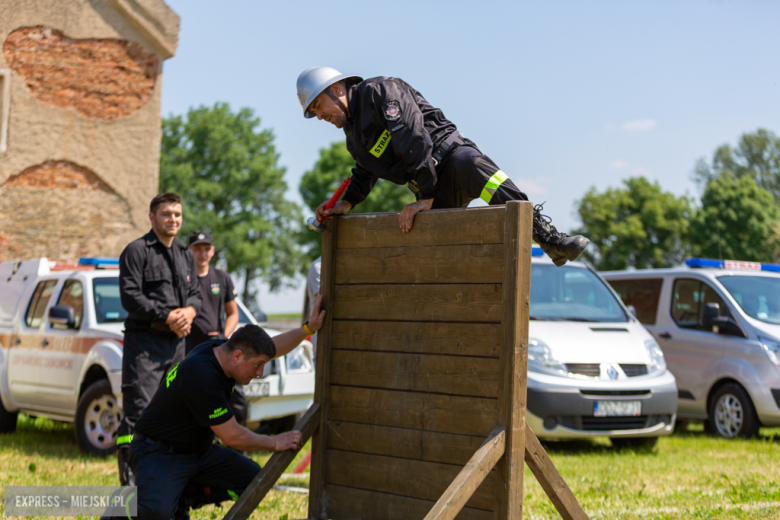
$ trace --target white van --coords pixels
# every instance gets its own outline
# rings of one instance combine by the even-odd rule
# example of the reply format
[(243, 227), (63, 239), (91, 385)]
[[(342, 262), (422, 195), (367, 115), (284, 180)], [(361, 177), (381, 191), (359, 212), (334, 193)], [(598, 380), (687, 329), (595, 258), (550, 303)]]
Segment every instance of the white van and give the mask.
[(659, 436), (672, 434), (677, 407), (677, 389), (674, 376), (667, 370), (663, 354), (655, 340), (635, 318), (598, 274), (578, 261), (558, 267), (535, 246), (532, 253), (526, 421), (537, 436), (544, 439), (569, 439), (608, 435), (616, 447), (654, 446)]
[(625, 303), (636, 307), (638, 318), (658, 341), (664, 352), (670, 369), (677, 378), (679, 389), (679, 417), (684, 420), (705, 420), (709, 430), (727, 438), (756, 435), (760, 426), (780, 426), (780, 265), (725, 260), (687, 259), (686, 267), (607, 272), (602, 275), (619, 294)]
[[(0, 433), (13, 432), (16, 427), (18, 412), (74, 423), (75, 437), (83, 452), (106, 455), (115, 449), (116, 433), (121, 417), (121, 377), (125, 311), (121, 306), (117, 272), (118, 258), (82, 258), (79, 264), (55, 263), (40, 259), (0, 263)], [(304, 413), (312, 403), (314, 388), (313, 352), (310, 341), (305, 341), (288, 355), (267, 364), (263, 377), (254, 379), (245, 389), (248, 405), (247, 422), (249, 427), (257, 427), (261, 421), (273, 420), (283, 424), (280, 429), (294, 426), (294, 415)], [(237, 300), (241, 326), (256, 321), (241, 302)], [(280, 332), (265, 329), (272, 337)]]

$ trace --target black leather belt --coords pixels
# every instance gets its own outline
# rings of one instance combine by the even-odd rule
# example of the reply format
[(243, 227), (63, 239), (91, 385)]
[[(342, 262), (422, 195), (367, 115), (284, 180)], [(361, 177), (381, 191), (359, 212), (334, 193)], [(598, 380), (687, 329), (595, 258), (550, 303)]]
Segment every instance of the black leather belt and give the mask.
[(436, 149), (432, 154), (435, 165), (438, 165), (444, 158), (453, 146), (455, 144), (464, 144), (463, 136), (456, 130), (451, 133)]

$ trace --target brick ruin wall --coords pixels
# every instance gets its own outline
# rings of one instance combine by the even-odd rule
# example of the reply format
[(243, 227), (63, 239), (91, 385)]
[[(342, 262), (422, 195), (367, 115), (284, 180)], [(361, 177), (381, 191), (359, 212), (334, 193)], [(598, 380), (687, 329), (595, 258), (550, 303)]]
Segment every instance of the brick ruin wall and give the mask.
[(118, 256), (128, 243), (141, 235), (132, 223), (129, 205), (91, 170), (67, 161), (49, 161), (29, 168), (9, 178), (0, 188), (0, 261), (46, 256), (53, 261), (73, 261), (82, 256)]
[(159, 62), (156, 54), (146, 51), (140, 44), (116, 39), (70, 39), (60, 31), (42, 26), (19, 28), (10, 33), (3, 44), (3, 56), (6, 62), (23, 80), (34, 96), (42, 102), (63, 108), (74, 107), (83, 117), (95, 119), (113, 119), (127, 116), (142, 107), (152, 96), (159, 69)]
[[(54, 261), (73, 261), (82, 256), (118, 256), (127, 243), (147, 232), (133, 225), (130, 205), (93, 171), (65, 159), (33, 165), (10, 177), (0, 186), (0, 261), (45, 256)], [(96, 120), (113, 120), (127, 116), (142, 108), (153, 96), (160, 67), (158, 56), (137, 43), (116, 39), (73, 39), (58, 30), (43, 26), (18, 28), (10, 33), (2, 45), (3, 58), (38, 101), (64, 109), (75, 109), (82, 118)], [(102, 152), (112, 154), (111, 149)]]

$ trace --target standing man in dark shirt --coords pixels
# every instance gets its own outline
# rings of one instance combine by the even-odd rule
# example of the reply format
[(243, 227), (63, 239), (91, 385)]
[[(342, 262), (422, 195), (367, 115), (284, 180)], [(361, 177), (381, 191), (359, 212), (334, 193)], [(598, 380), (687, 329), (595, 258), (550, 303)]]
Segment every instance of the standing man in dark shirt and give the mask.
[[(326, 201), (315, 210), (319, 221), (347, 212), (366, 198), (379, 178), (410, 187), (418, 201), (405, 205), (399, 216), (399, 225), (403, 232), (411, 231), (416, 213), (427, 210), (464, 207), (478, 197), (491, 205), (501, 205), (508, 201), (528, 199), (498, 166), (471, 141), (460, 134), (454, 123), (447, 119), (441, 110), (431, 105), (418, 91), (401, 79), (381, 76), (364, 80), (357, 76), (344, 75), (329, 67), (314, 67), (301, 72), (297, 82), (297, 91), (304, 117), (323, 119), (344, 131), (348, 150), (357, 163), (352, 171), (351, 182), (344, 196), (333, 208), (325, 210)], [(557, 266), (576, 259), (589, 243), (587, 238), (558, 232), (547, 217), (541, 214), (542, 205), (534, 207), (533, 238)]]
[[(219, 339), (199, 345), (180, 363), (171, 370), (137, 423), (130, 449), (130, 459), (138, 488), (138, 520), (155, 519), (186, 518), (190, 508), (237, 498), (262, 468), (256, 463), (237, 451), (281, 451), (301, 448), (302, 436), (297, 430), (270, 437), (254, 433), (238, 425), (228, 402), (235, 383), (246, 384), (263, 373), (264, 365), (273, 358), (285, 355), (298, 346), (309, 334), (303, 326), (271, 338), (258, 325), (247, 325), (237, 330), (229, 340)], [(321, 300), (320, 296), (307, 324), (310, 331), (316, 331), (322, 327), (325, 311), (320, 311)], [(229, 449), (213, 444), (214, 434), (218, 437)]]
[(127, 449), (136, 421), (148, 404), (167, 371), (185, 357), (185, 337), (190, 331), (193, 320), (201, 309), (200, 286), (197, 279), (197, 270), (192, 252), (176, 237), (182, 223), (182, 205), (178, 195), (164, 192), (151, 200), (149, 218), (153, 229), (144, 236), (130, 243), (121, 254), (119, 280), (122, 306), (130, 313), (126, 319), (122, 366), (123, 418), (117, 437), (120, 480), (123, 485), (132, 485), (133, 478), (127, 463)]
[[(239, 322), (238, 308), (235, 298), (235, 293), (231, 278), (228, 273), (209, 265), (215, 253), (213, 236), (207, 231), (197, 230), (189, 235), (188, 245), (194, 256), (198, 272), (198, 278), (201, 289), (202, 306), (201, 311), (192, 323), (192, 330), (186, 337), (186, 353), (188, 354), (196, 347), (204, 342), (216, 339), (226, 339), (230, 337)], [(234, 389), (230, 401), (236, 419), (240, 425), (246, 426), (248, 406), (241, 384), (237, 384)]]

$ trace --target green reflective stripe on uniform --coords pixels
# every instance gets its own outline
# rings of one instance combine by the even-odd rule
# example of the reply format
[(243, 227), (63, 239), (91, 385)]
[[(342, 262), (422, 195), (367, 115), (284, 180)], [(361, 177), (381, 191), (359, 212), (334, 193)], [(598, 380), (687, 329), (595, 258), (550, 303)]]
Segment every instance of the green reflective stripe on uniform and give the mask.
[(118, 445), (127, 444), (131, 442), (133, 438), (132, 434), (128, 435), (119, 436), (117, 439), (116, 444)]
[(493, 175), (488, 181), (481, 193), (480, 198), (484, 201), (489, 204), (490, 203), (495, 192), (500, 186), (508, 177), (505, 173), (500, 170), (493, 174)]
[(173, 367), (166, 377), (166, 388), (168, 388), (173, 380), (176, 378), (177, 374), (178, 363), (177, 365)]
[(371, 154), (377, 158), (379, 158), (384, 152), (387, 146), (391, 139), (390, 131), (385, 130), (381, 135), (377, 142), (374, 146), (370, 151)]
[(231, 499), (235, 501), (238, 500), (239, 496), (233, 491), (229, 489), (228, 488), (227, 492)]

